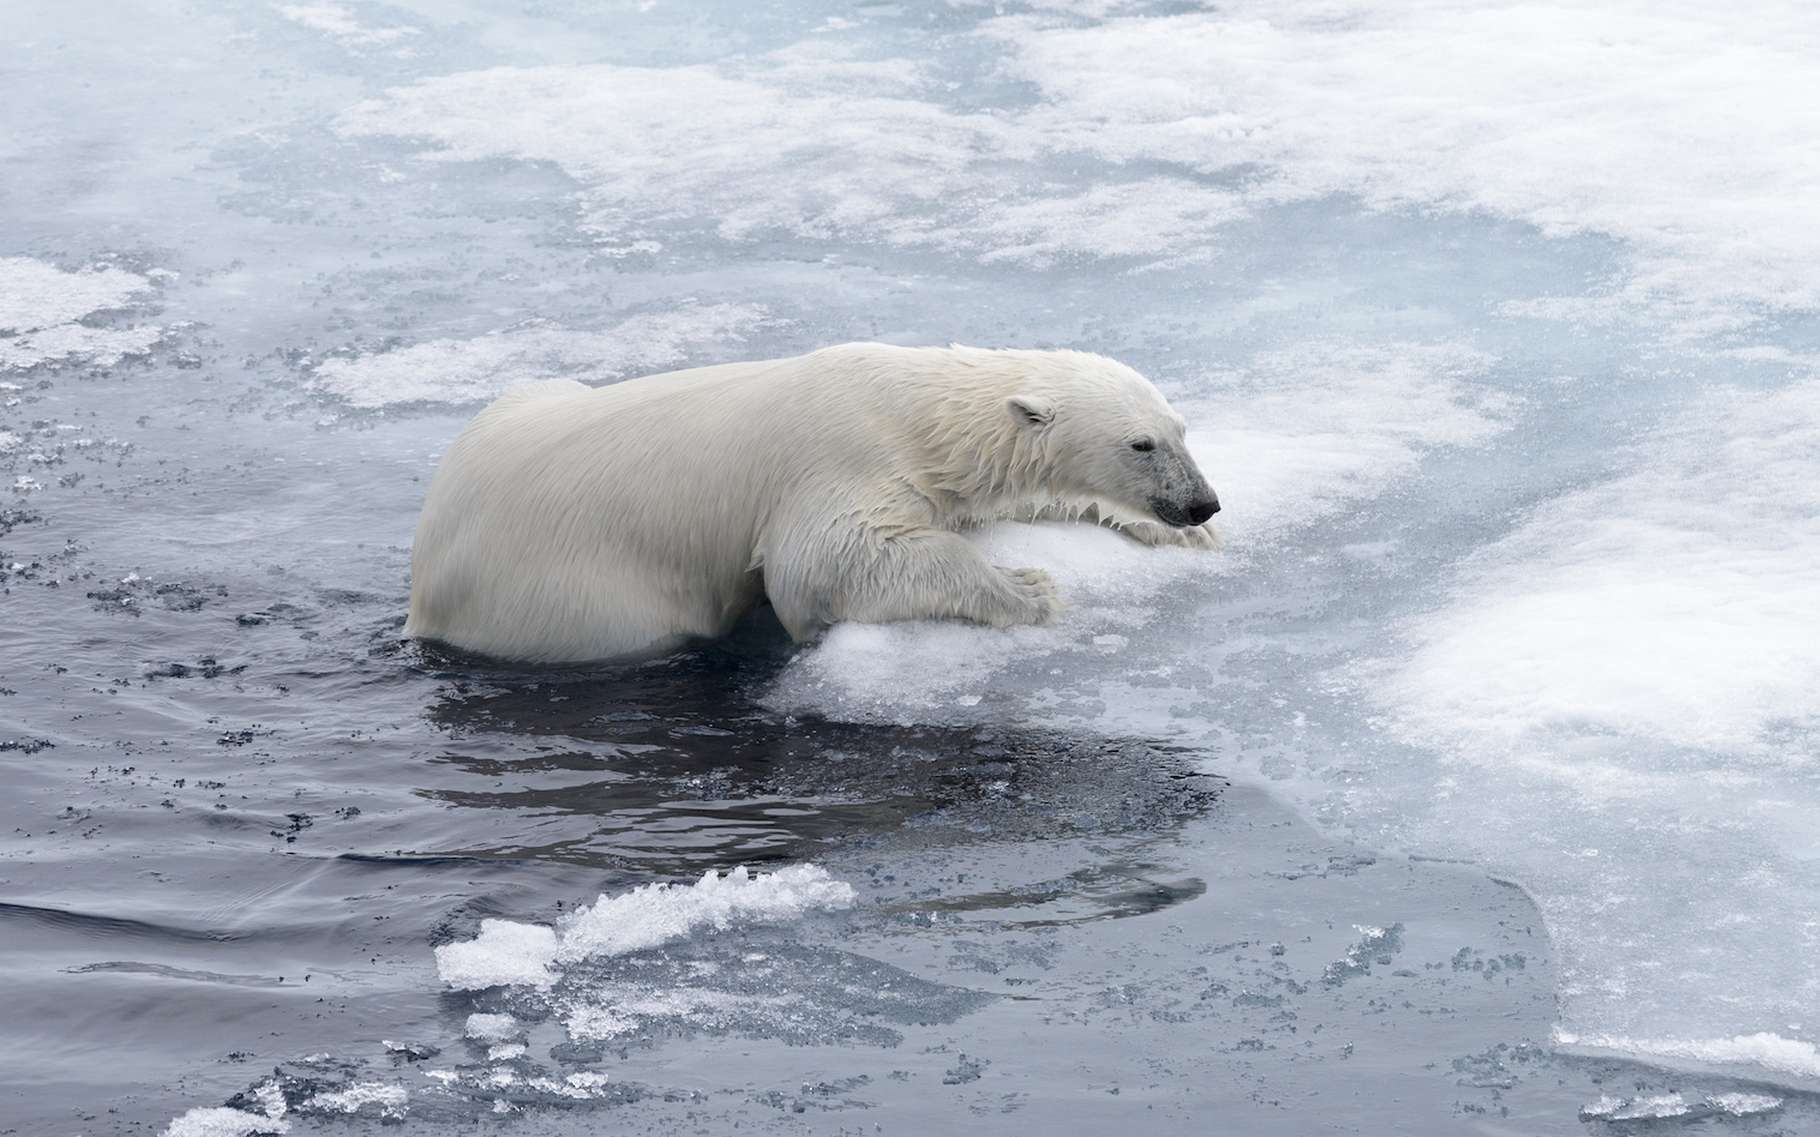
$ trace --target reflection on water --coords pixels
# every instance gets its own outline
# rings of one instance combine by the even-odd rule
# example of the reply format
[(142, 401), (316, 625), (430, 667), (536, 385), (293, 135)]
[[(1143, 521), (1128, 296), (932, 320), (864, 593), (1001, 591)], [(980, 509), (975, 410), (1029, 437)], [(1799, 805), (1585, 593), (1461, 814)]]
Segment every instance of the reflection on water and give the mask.
[(509, 669), (426, 649), (422, 658), (444, 682), (426, 713), (447, 739), (428, 761), (466, 777), (421, 788), (422, 796), (464, 810), (513, 810), (532, 820), (538, 840), (460, 850), (486, 856), (533, 857), (668, 876), (696, 874), (708, 867), (809, 859), (831, 844), (898, 830), (913, 818), (924, 840), (1038, 837), (1119, 830), (1165, 831), (1211, 806), (1217, 785), (1181, 755), (1137, 741), (1084, 739), (1010, 726), (967, 728), (869, 726), (778, 714), (756, 700), (794, 650), (772, 622), (750, 621), (734, 639), (654, 661), (618, 667)]

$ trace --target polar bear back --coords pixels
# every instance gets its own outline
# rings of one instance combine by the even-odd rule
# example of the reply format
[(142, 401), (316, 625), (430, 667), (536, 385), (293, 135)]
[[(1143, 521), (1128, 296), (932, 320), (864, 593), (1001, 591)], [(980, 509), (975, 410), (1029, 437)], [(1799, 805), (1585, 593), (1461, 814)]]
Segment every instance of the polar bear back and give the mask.
[(855, 397), (867, 376), (801, 366), (787, 360), (728, 364), (641, 378), (597, 389), (564, 379), (533, 384), (510, 391), (477, 415), (446, 454), (431, 485), (413, 546), (413, 592), (405, 633), (507, 658), (584, 659), (665, 650), (683, 638), (724, 634), (762, 591), (760, 536), (780, 498), (791, 493), (819, 496), (805, 483), (853, 481), (881, 461), (876, 439), (862, 446), (852, 425)]

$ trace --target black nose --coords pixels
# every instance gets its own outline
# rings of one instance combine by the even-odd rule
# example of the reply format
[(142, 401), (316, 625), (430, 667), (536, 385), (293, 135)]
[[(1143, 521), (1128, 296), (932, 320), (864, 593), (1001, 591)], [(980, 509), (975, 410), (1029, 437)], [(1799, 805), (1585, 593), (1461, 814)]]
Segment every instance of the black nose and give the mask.
[(1193, 503), (1188, 507), (1187, 514), (1190, 524), (1197, 525), (1204, 523), (1221, 510), (1217, 497), (1211, 496), (1206, 500)]

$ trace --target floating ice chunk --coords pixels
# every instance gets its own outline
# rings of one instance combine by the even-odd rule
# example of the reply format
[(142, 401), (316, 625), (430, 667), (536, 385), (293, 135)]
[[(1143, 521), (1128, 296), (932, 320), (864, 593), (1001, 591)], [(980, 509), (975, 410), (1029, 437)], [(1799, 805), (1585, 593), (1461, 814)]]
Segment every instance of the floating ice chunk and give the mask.
[(574, 1089), (586, 1092), (595, 1092), (607, 1086), (611, 1082), (610, 1076), (596, 1072), (584, 1071), (568, 1075), (564, 1083)]
[(1579, 1110), (1583, 1120), (1634, 1121), (1701, 1118), (1716, 1116), (1747, 1117), (1771, 1112), (1781, 1107), (1781, 1099), (1769, 1095), (1741, 1093), (1716, 1094), (1690, 1101), (1677, 1091), (1656, 1095), (1642, 1095), (1627, 1098), (1604, 1095)]
[(574, 1100), (592, 1100), (604, 1096), (610, 1085), (610, 1077), (592, 1072), (580, 1072), (569, 1076), (560, 1081), (546, 1076), (528, 1077), (523, 1084), (532, 1089)]
[(84, 361), (107, 366), (126, 356), (144, 354), (160, 337), (162, 330), (155, 327), (101, 328), (75, 322), (100, 311), (128, 306), (151, 285), (145, 277), (113, 267), (71, 273), (29, 258), (0, 258), (0, 333), (11, 331), (13, 335), (0, 335), (0, 371), (25, 369), (45, 362)]
[(1612, 1121), (1655, 1120), (1686, 1116), (1692, 1109), (1680, 1093), (1672, 1093), (1628, 1098), (1616, 1098), (1606, 1095), (1583, 1107), (1580, 1112), (1582, 1118)]
[(690, 357), (716, 348), (722, 353), (765, 317), (764, 308), (743, 304), (709, 304), (631, 316), (606, 332), (575, 331), (538, 322), (467, 339), (439, 339), (373, 355), (323, 361), (315, 371), (315, 386), (359, 408), (378, 408), (415, 403), (461, 404), (487, 401), (518, 384), (559, 377), (604, 381), (681, 364)]
[(638, 1021), (604, 1005), (586, 1004), (573, 1009), (563, 1023), (572, 1038), (579, 1041), (613, 1039), (630, 1033), (638, 1027)]
[(485, 920), (476, 940), (436, 948), (439, 975), (453, 988), (475, 989), (499, 985), (549, 986), (557, 977), (551, 968), (595, 956), (616, 956), (684, 938), (704, 927), (724, 929), (741, 922), (769, 923), (793, 920), (813, 910), (847, 908), (856, 897), (853, 888), (814, 865), (793, 865), (768, 874), (753, 874), (742, 866), (723, 876), (710, 870), (692, 885), (652, 884), (600, 900), (564, 919), (556, 929), (501, 920)]
[(554, 980), (548, 965), (554, 960), (559, 942), (556, 931), (549, 927), (496, 919), (482, 920), (479, 934), (474, 940), (443, 945), (434, 950), (439, 974), (446, 983), (457, 989), (477, 989), (500, 985), (522, 985), (545, 986)]
[(284, 1134), (290, 1131), (290, 1122), (283, 1120), (225, 1107), (194, 1108), (171, 1122), (164, 1131), (162, 1137), (251, 1137), (256, 1134)]
[(511, 1014), (477, 1013), (469, 1014), (466, 1021), (464, 1031), (466, 1037), (485, 1043), (500, 1043), (512, 1040), (522, 1035), (524, 1029)]
[(1342, 958), (1329, 964), (1324, 971), (1323, 982), (1330, 986), (1337, 986), (1359, 976), (1369, 974), (1374, 963), (1388, 965), (1403, 946), (1402, 935), (1404, 928), (1400, 922), (1387, 928), (1375, 926), (1354, 926), (1361, 939), (1349, 946)]
[(1584, 1034), (1557, 1029), (1553, 1035), (1556, 1044), (1710, 1065), (1753, 1065), (1781, 1074), (1810, 1079), (1820, 1078), (1820, 1050), (1813, 1043), (1766, 1032), (1713, 1039), (1653, 1038), (1591, 1033)]
[(489, 1048), (487, 1058), (488, 1062), (507, 1061), (522, 1057), (529, 1051), (527, 1045), (522, 1043), (502, 1043)]
[(1782, 1099), (1769, 1095), (1745, 1093), (1725, 1093), (1708, 1096), (1705, 1100), (1708, 1105), (1720, 1112), (1734, 1116), (1748, 1116), (1770, 1112), (1780, 1107)]
[(288, 1103), (282, 1088), (276, 1079), (269, 1079), (252, 1090), (252, 1096), (261, 1103), (268, 1118), (281, 1118), (288, 1112)]
[(17, 434), (5, 431), (0, 431), (0, 453), (7, 453), (18, 447), (22, 440)]
[(96, 311), (126, 306), (150, 285), (144, 277), (118, 268), (108, 267), (70, 273), (38, 260), (16, 257), (0, 259), (0, 331), (26, 332), (71, 323)]
[(95, 328), (79, 324), (68, 324), (32, 331), (10, 339), (0, 339), (0, 370), (20, 370), (47, 361), (77, 361), (104, 366), (112, 365), (127, 357), (146, 354), (161, 337), (162, 329), (155, 327)]
[(851, 885), (834, 879), (818, 865), (794, 865), (766, 874), (753, 874), (742, 866), (721, 877), (711, 869), (692, 885), (649, 884), (612, 897), (602, 897), (595, 905), (578, 911), (564, 923), (557, 959), (570, 962), (597, 955), (619, 955), (682, 938), (705, 926), (723, 930), (738, 922), (782, 922), (798, 918), (815, 909), (846, 909), (856, 897)]
[(364, 1082), (351, 1085), (343, 1089), (316, 1094), (300, 1105), (300, 1110), (327, 1113), (354, 1114), (366, 1109), (383, 1119), (402, 1119), (408, 1111), (409, 1093), (402, 1085), (373, 1082)]
[(400, 1055), (410, 1061), (418, 1061), (436, 1056), (440, 1053), (440, 1048), (429, 1044), (397, 1041), (383, 1038), (382, 1045), (389, 1052)]

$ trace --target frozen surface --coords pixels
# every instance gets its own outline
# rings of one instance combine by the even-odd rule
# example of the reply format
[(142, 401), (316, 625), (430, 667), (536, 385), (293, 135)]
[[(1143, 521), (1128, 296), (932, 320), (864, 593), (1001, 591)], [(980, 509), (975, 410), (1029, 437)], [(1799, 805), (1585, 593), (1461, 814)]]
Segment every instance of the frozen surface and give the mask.
[[(642, 1125), (824, 1132), (882, 1118), (918, 1132), (993, 1121), (1103, 1133), (1138, 1107), (1172, 1133), (1218, 1109), (1261, 1134), (1357, 1128), (1350, 1101), (1386, 1132), (1558, 1132), (1655, 1123), (1768, 1134), (1812, 1124), (1820, 1075), (1820, 697), (1820, 9), (1791, 0), (1039, 2), (891, 6), (353, 0), (271, 5), (30, 3), (8, 17), (0, 159), (0, 690), (0, 1000), (0, 1119), (24, 1131), (228, 1133), (388, 1125), (438, 1132), (495, 1116), (556, 1133), (584, 1108)], [(759, 620), (730, 645), (644, 668), (512, 673), (397, 646), (414, 513), (434, 461), (473, 410), (515, 381), (562, 376), (591, 383), (856, 339), (1096, 348), (1139, 366), (1171, 395), (1225, 504), (1214, 552), (1152, 551), (1085, 527), (1004, 525), (974, 536), (1002, 563), (1050, 568), (1071, 605), (1052, 626), (999, 633), (953, 624), (842, 627), (800, 651)]]

